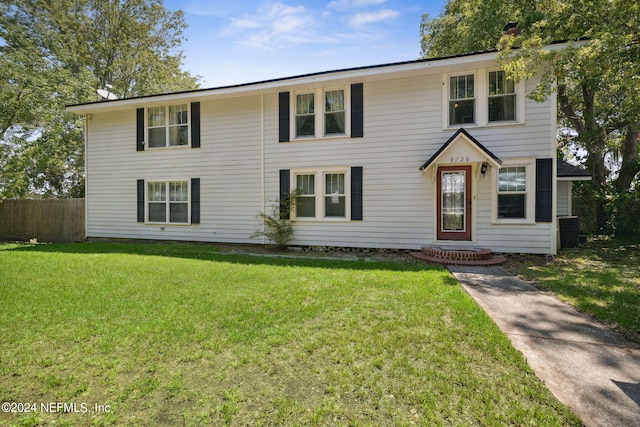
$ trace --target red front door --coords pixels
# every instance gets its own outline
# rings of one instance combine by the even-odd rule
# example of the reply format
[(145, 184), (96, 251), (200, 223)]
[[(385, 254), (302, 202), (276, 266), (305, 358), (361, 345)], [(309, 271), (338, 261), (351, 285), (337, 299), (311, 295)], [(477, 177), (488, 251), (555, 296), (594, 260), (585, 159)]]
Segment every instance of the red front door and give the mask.
[(448, 166), (438, 168), (437, 197), (437, 240), (452, 240), (471, 241), (471, 166)]

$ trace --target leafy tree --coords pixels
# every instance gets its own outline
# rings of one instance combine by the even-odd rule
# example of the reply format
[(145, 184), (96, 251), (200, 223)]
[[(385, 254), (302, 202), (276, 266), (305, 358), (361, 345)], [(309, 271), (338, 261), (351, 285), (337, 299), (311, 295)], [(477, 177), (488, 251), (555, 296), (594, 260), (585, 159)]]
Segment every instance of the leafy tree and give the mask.
[[(427, 56), (459, 53), (472, 50), (499, 48), (502, 65), (513, 80), (520, 80), (541, 72), (542, 81), (531, 97), (540, 101), (557, 89), (560, 126), (573, 128), (577, 134), (573, 141), (588, 152), (586, 162), (599, 188), (604, 188), (612, 171), (607, 169), (607, 158), (618, 160), (619, 168), (613, 187), (619, 192), (629, 191), (640, 168), (638, 161), (638, 134), (640, 130), (640, 93), (637, 89), (640, 82), (640, 3), (634, 0), (511, 0), (504, 2), (476, 0), (450, 0), (443, 15), (432, 20), (425, 16), (421, 27), (423, 54)], [(507, 21), (518, 21), (519, 35), (503, 35), (502, 29)], [(568, 47), (562, 50), (546, 49), (547, 45), (560, 40), (568, 41)]]
[(117, 96), (126, 97), (193, 89), (199, 87), (198, 78), (181, 70), (183, 55), (180, 49), (186, 24), (182, 11), (168, 12), (160, 0), (0, 0), (0, 94), (3, 107), (0, 111), (0, 197), (65, 197), (83, 195), (84, 156), (83, 119), (64, 111), (65, 105), (99, 100), (95, 90), (111, 83)]

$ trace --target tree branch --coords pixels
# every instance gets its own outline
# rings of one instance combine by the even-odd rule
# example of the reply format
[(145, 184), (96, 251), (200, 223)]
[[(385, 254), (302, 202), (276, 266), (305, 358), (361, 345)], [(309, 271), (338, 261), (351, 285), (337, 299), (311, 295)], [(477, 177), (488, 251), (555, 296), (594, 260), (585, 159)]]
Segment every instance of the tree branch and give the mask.
[(570, 102), (569, 97), (567, 93), (567, 89), (566, 84), (562, 83), (561, 85), (559, 82), (557, 91), (558, 101), (560, 109), (563, 114), (579, 134), (584, 134), (585, 126), (576, 113), (573, 107)]

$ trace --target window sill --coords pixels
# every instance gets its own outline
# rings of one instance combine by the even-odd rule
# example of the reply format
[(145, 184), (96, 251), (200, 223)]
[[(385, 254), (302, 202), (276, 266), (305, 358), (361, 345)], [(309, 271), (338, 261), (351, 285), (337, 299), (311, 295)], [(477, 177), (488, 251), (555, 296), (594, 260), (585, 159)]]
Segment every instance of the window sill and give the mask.
[(145, 226), (162, 227), (175, 227), (173, 226), (181, 227), (194, 225), (195, 224), (187, 223), (171, 223), (151, 222), (145, 222), (144, 224)]
[(526, 219), (495, 219), (490, 223), (493, 225), (535, 225), (536, 223), (535, 221), (531, 221)]
[(191, 148), (191, 145), (177, 145), (173, 146), (157, 147), (148, 147), (145, 143), (145, 149), (141, 151), (156, 151), (169, 150), (184, 149)]
[(291, 221), (296, 222), (301, 222), (308, 223), (312, 222), (319, 223), (338, 223), (351, 222), (351, 220), (346, 218), (292, 218)]
[(350, 139), (350, 136), (346, 134), (330, 134), (332, 135), (321, 136), (323, 137), (312, 136), (308, 136), (296, 137), (287, 142), (296, 142), (319, 141), (333, 140), (346, 139)]
[(456, 130), (460, 128), (490, 128), (518, 126), (523, 126), (527, 124), (522, 121), (501, 121), (499, 122), (491, 122), (480, 124), (471, 123), (467, 124), (450, 125), (443, 128), (443, 131), (447, 131)]

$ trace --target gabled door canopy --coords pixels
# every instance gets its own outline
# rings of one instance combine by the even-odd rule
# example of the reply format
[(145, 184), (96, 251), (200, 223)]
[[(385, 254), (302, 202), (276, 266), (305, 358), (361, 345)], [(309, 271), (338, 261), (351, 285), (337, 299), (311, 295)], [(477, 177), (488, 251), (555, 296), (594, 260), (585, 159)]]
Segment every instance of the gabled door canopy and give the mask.
[(459, 157), (461, 145), (465, 145), (471, 149), (462, 150), (466, 153), (465, 155), (465, 163), (486, 162), (493, 167), (498, 167), (502, 164), (502, 160), (500, 159), (480, 143), (464, 129), (460, 128), (445, 142), (435, 154), (420, 167), (420, 171), (425, 171), (433, 165), (441, 163), (449, 164), (454, 162), (448, 161), (442, 161), (449, 155), (456, 153), (456, 155), (451, 157)]

